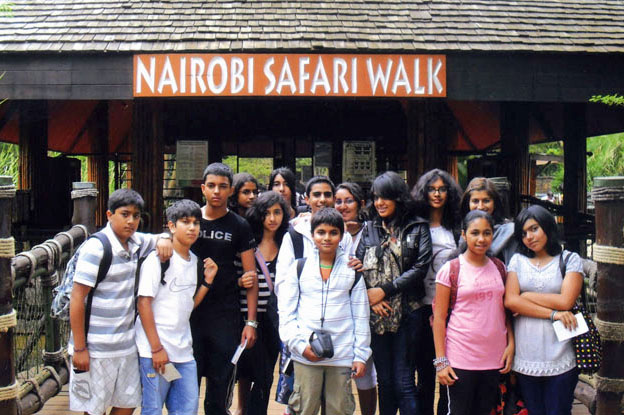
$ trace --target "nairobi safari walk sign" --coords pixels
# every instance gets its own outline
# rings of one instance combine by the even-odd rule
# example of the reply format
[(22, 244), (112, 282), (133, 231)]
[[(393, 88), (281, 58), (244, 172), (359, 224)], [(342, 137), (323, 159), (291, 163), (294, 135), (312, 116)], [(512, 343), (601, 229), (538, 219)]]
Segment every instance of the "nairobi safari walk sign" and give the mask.
[(141, 54), (134, 56), (133, 75), (133, 97), (259, 96), (354, 97), (446, 97), (446, 56), (440, 55), (281, 54)]

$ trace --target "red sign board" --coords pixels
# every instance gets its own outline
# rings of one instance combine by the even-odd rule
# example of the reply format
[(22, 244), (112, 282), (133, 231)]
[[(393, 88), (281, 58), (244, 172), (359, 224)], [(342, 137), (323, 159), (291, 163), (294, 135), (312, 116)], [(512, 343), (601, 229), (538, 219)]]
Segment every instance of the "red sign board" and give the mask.
[(394, 55), (320, 54), (142, 54), (134, 56), (133, 75), (133, 97), (257, 96), (350, 97), (446, 97), (446, 57), (442, 55)]

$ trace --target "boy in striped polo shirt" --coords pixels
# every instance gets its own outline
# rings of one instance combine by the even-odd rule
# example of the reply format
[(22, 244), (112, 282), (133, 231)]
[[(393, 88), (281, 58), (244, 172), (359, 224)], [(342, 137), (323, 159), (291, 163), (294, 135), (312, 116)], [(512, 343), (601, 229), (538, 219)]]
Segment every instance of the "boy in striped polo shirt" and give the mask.
[(112, 262), (107, 274), (94, 291), (87, 335), (85, 337), (85, 300), (96, 282), (99, 266), (104, 254), (103, 244), (95, 238), (89, 239), (81, 248), (76, 266), (70, 304), (70, 316), (71, 334), (67, 352), (72, 356), (73, 371), (70, 382), (70, 409), (94, 415), (104, 414), (112, 406), (111, 415), (131, 415), (135, 407), (141, 405), (141, 387), (137, 352), (134, 336), (135, 301), (134, 296), (135, 275), (138, 258), (143, 256), (156, 247), (161, 259), (166, 261), (172, 254), (172, 242), (163, 235), (151, 235), (136, 232), (145, 202), (137, 192), (130, 189), (118, 189), (109, 197), (107, 214), (108, 224), (102, 231), (110, 242), (112, 250)]

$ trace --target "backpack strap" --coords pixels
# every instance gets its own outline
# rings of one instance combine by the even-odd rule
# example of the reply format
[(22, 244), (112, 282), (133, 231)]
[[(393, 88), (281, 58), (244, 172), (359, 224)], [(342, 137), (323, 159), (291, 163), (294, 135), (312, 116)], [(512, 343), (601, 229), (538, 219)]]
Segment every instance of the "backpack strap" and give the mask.
[(354, 281), (350, 290), (349, 289), (349, 294), (351, 295), (353, 290), (361, 278), (362, 277), (362, 273), (360, 272), (355, 272), (355, 276)]
[(498, 270), (500, 274), (504, 286), (506, 283), (507, 273), (505, 265), (501, 260), (495, 257), (490, 257), (490, 259), (494, 264)]
[[(573, 253), (564, 249), (560, 254), (559, 263), (559, 267), (561, 274), (563, 280), (566, 274), (567, 265)], [(585, 288), (585, 279), (583, 276), (582, 281), (582, 285), (580, 294), (581, 300), (581, 304), (586, 305), (587, 303)]]
[(293, 246), (294, 254), (296, 260), (303, 257), (304, 250), (303, 239), (303, 235), (296, 231), (292, 225), (289, 226), (287, 231), (290, 236)]
[(457, 299), (458, 283), (458, 276), (460, 268), (460, 263), (459, 258), (454, 258), (450, 263), (449, 277), (451, 285), (450, 290), (449, 306), (448, 310), (447, 323), (450, 316), (451, 312), (455, 305)]
[[(270, 273), (266, 265), (266, 261), (263, 256), (259, 249), (256, 248), (255, 255), (256, 261), (262, 272), (265, 278), (270, 293), (274, 292), (274, 287), (273, 282), (271, 279)], [(300, 274), (299, 269), (297, 274)]]
[(305, 264), (307, 258), (303, 257), (304, 258), (297, 258), (297, 279), (299, 280), (301, 276), (303, 268)]
[(93, 234), (89, 239), (93, 237), (97, 239), (102, 243), (103, 249), (103, 255), (99, 265), (98, 271), (95, 283), (91, 290), (89, 292), (87, 296), (85, 308), (85, 341), (87, 338), (89, 329), (91, 312), (94, 293), (99, 284), (106, 276), (110, 268), (112, 261), (112, 248), (109, 238), (101, 231)]

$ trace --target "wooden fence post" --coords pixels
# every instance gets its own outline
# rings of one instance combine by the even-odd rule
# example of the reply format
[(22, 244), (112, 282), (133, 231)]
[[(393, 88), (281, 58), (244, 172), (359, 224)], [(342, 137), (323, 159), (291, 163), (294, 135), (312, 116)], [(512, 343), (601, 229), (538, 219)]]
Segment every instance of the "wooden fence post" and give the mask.
[(72, 185), (71, 197), (73, 201), (73, 208), (72, 225), (76, 225), (80, 224), (85, 226), (91, 235), (96, 231), (95, 220), (95, 214), (97, 207), (97, 198), (98, 192), (95, 183), (91, 182), (74, 182)]
[(12, 211), (12, 204), (14, 200), (16, 191), (11, 176), (0, 176), (0, 413), (4, 415), (17, 415), (18, 384), (16, 382), (13, 343), (14, 328), (17, 324), (16, 314), (12, 306), (12, 297), (13, 279), (11, 273), (11, 258), (15, 256), (15, 243), (11, 235)]
[(624, 387), (624, 177), (596, 177), (592, 196), (595, 206), (596, 243), (593, 248), (593, 256), (598, 265), (597, 314), (596, 325), (601, 335), (603, 356), (602, 362), (597, 378), (597, 415), (611, 415), (620, 413)]

